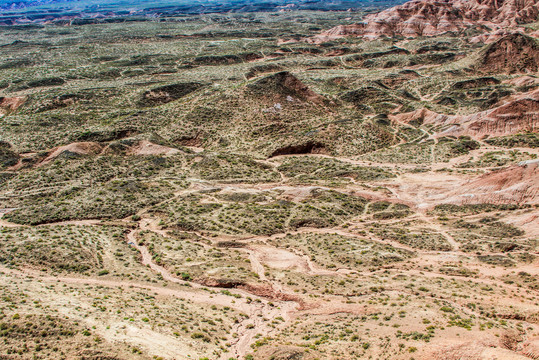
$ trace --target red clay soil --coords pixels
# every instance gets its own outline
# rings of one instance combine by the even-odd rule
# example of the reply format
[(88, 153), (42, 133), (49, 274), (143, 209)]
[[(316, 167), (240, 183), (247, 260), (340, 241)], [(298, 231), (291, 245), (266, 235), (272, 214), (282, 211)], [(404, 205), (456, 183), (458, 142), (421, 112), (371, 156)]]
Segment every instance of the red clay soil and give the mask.
[(180, 152), (180, 150), (173, 148), (161, 145), (156, 144), (145, 140), (142, 140), (128, 150), (127, 154), (132, 155), (169, 155), (174, 154)]
[(40, 164), (45, 164), (55, 159), (62, 154), (67, 152), (76, 154), (81, 155), (88, 155), (97, 154), (102, 151), (102, 147), (99, 143), (93, 142), (78, 142), (55, 148), (50, 151), (48, 156)]
[(16, 110), (26, 102), (27, 98), (28, 97), (0, 97), (0, 115), (4, 115), (8, 113)]
[(394, 115), (388, 115), (391, 120), (402, 123), (408, 123), (412, 121), (418, 121), (423, 123), (444, 126), (445, 130), (439, 132), (436, 136), (445, 136), (449, 135), (456, 136), (467, 135), (476, 138), (482, 138), (488, 135), (492, 137), (509, 135), (524, 132), (535, 132), (539, 131), (539, 89), (514, 97), (494, 108), (485, 111), (470, 115), (450, 115), (440, 114), (426, 109), (422, 109), (411, 112)]
[(513, 85), (517, 87), (521, 87), (534, 86), (539, 84), (539, 78), (532, 76), (526, 75), (507, 80), (503, 82), (506, 83)]
[(539, 69), (539, 44), (537, 40), (529, 36), (517, 32), (505, 36), (490, 44), (480, 52), (480, 57), (475, 66), (477, 70), (482, 72), (511, 73), (536, 73)]
[[(503, 29), (500, 29), (489, 32), (486, 32), (479, 35), (475, 36), (470, 39), (470, 43), (489, 44), (497, 41), (508, 35), (515, 33), (520, 31), (520, 28), (507, 28)], [(531, 37), (537, 37), (536, 35)]]
[(272, 300), (285, 301), (291, 301), (295, 302), (299, 304), (299, 310), (302, 310), (304, 307), (304, 301), (299, 297), (294, 295), (281, 292), (275, 290), (270, 286), (259, 285), (249, 284), (244, 285), (237, 287), (252, 294)]
[(413, 0), (406, 3), (386, 10), (379, 13), (366, 16), (364, 23), (338, 26), (322, 33), (317, 40), (322, 41), (345, 36), (358, 36), (370, 38), (401, 36), (409, 37), (438, 35), (448, 32), (457, 32), (470, 27), (482, 25), (487, 26), (492, 29), (498, 29), (512, 27), (536, 21), (539, 14), (539, 0)]
[(539, 204), (539, 160), (535, 160), (525, 162), (519, 165), (512, 166), (486, 174), (461, 186), (449, 194), (448, 202), (457, 203), (472, 203), (523, 204)]

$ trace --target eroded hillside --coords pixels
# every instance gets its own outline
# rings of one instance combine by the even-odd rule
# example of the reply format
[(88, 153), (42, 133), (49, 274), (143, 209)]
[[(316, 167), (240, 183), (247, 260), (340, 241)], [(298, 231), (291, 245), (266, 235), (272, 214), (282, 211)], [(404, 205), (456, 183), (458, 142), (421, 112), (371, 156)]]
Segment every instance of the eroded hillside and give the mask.
[[(537, 50), (536, 24), (526, 24), (526, 31), (502, 36), (487, 44), (477, 41), (478, 31), (463, 31), (430, 37), (367, 39), (341, 36), (314, 43), (306, 40), (335, 25), (364, 20), (362, 12), (282, 12), (179, 16), (175, 21), (136, 21), (65, 26), (55, 24), (3, 27), (0, 40), (0, 356), (9, 359), (487, 359), (535, 359), (539, 354), (539, 163)], [(487, 11), (476, 16), (495, 22), (499, 19)]]

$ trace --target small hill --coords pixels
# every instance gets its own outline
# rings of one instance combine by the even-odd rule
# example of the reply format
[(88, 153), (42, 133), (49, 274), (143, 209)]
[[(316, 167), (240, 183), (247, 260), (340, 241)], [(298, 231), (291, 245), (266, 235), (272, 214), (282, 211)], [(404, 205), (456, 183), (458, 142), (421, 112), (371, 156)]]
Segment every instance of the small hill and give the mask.
[(180, 150), (162, 145), (160, 145), (144, 139), (136, 139), (126, 139), (113, 142), (107, 145), (103, 150), (103, 154), (110, 155), (172, 155), (180, 152)]
[(383, 113), (391, 111), (403, 104), (402, 100), (397, 97), (392, 95), (389, 91), (373, 86), (365, 86), (358, 89), (346, 92), (341, 95), (341, 99), (346, 102), (353, 104), (357, 109), (369, 112), (370, 113)]
[[(180, 150), (173, 148), (157, 144), (147, 140), (133, 138), (116, 141), (110, 143), (86, 142), (80, 142), (72, 143), (52, 149), (44, 160), (37, 165), (42, 166), (56, 159), (60, 158), (75, 159), (87, 155), (142, 155), (172, 155), (180, 152)], [(0, 147), (0, 154), (2, 150)]]
[(539, 42), (533, 38), (517, 32), (508, 35), (486, 46), (479, 54), (479, 58), (475, 64), (475, 68), (480, 71), (489, 72), (522, 73), (536, 73), (539, 69)]
[(180, 83), (167, 85), (155, 88), (147, 91), (143, 93), (139, 103), (140, 106), (154, 106), (164, 104), (173, 101), (177, 100), (201, 88), (205, 85), (198, 82), (187, 82), (185, 83)]
[(80, 142), (76, 143), (73, 143), (55, 148), (51, 150), (46, 158), (42, 162), (40, 165), (46, 164), (60, 157), (69, 158), (76, 158), (85, 155), (94, 155), (100, 153), (102, 150), (102, 145), (98, 143), (94, 142)]
[(317, 104), (329, 103), (327, 99), (321, 95), (313, 91), (296, 77), (288, 71), (283, 71), (264, 77), (246, 86), (249, 91), (256, 96), (270, 99), (273, 101), (292, 101), (297, 100), (311, 102)]
[(4, 169), (9, 167), (14, 166), (19, 162), (19, 155), (12, 150), (11, 144), (8, 143), (3, 141), (0, 141), (0, 169)]

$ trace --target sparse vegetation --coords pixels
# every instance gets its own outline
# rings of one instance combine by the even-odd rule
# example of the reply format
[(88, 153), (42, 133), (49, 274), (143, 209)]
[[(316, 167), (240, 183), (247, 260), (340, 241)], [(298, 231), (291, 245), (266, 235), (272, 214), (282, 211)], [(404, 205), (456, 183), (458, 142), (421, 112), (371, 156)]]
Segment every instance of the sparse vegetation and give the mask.
[[(537, 217), (537, 77), (524, 71), (537, 68), (532, 37), (513, 34), (482, 47), (487, 28), (481, 25), (433, 36), (411, 37), (421, 26), (403, 37), (395, 27), (379, 38), (343, 37), (320, 32), (341, 25), (364, 23), (366, 14), (395, 1), (346, 2), (294, 1), (288, 5), (244, 1), (218, 4), (130, 4), (129, 15), (114, 1), (81, 1), (73, 12), (68, 2), (46, 2), (35, 8), (0, 6), (0, 202), (0, 358), (13, 359), (339, 359), (448, 359), (482, 355), (500, 358), (535, 355), (539, 306)], [(539, 27), (534, 23), (524, 25), (532, 35)], [(11, 24), (23, 15), (25, 24)]]

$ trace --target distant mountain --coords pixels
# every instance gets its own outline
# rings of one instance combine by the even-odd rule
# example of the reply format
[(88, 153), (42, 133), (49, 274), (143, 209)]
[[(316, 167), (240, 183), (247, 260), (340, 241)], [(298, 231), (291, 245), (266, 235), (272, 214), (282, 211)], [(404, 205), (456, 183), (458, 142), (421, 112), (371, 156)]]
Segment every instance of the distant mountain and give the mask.
[(66, 2), (70, 0), (24, 0), (14, 1), (0, 0), (0, 9), (4, 11), (23, 9), (29, 7), (34, 7), (53, 3)]
[(124, 8), (140, 7), (147, 8), (169, 8), (175, 6), (179, 8), (192, 7), (192, 8), (199, 7), (206, 9), (221, 10), (225, 8), (229, 10), (254, 9), (264, 8), (271, 9), (286, 7), (292, 9), (297, 8), (304, 9), (327, 10), (345, 10), (351, 8), (370, 6), (391, 6), (403, 2), (403, 0), (338, 0), (334, 1), (322, 0), (293, 0), (289, 1), (283, 0), (260, 1), (244, 0), (209, 0), (189, 1), (185, 0), (169, 1), (142, 0), (130, 1), (118, 0), (112, 1), (98, 0), (88, 3), (84, 3), (79, 0), (0, 0), (0, 9), (5, 11), (22, 9), (54, 4), (61, 3), (65, 9), (69, 9), (70, 4), (76, 4), (79, 8), (82, 3), (88, 8), (101, 7), (114, 7), (119, 9)]
[(57, 20), (66, 21), (77, 19), (94, 19), (90, 21), (106, 18), (142, 16), (161, 17), (189, 14), (193, 15), (200, 14), (236, 12), (267, 12), (301, 10), (330, 11), (343, 11), (351, 9), (372, 10), (378, 10), (402, 3), (405, 0), (272, 0), (266, 1), (258, 0), (197, 0), (193, 1), (183, 0), (137, 0), (133, 1), (123, 0), (95, 0), (91, 1), (71, 0), (22, 0), (12, 1), (0, 0), (0, 24), (7, 25), (49, 22), (53, 22)]
[(340, 26), (333, 28), (323, 33), (321, 37), (337, 37), (350, 35), (375, 38), (382, 36), (392, 37), (397, 36), (413, 37), (420, 36), (431, 36), (449, 32), (457, 32), (473, 26), (484, 26), (490, 29), (500, 29), (537, 21), (539, 14), (539, 0), (413, 0), (406, 3), (365, 17), (365, 23)]

